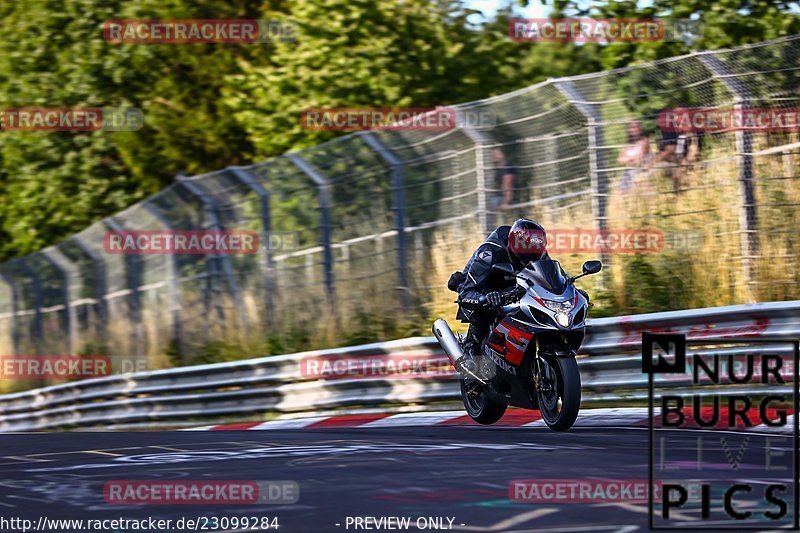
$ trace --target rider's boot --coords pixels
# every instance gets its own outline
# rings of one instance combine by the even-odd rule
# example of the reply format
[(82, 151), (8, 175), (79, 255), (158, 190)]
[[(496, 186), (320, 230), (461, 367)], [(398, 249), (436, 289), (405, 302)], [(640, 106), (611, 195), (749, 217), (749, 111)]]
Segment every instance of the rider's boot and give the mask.
[(478, 369), (477, 358), (480, 353), (481, 340), (474, 325), (471, 324), (462, 346), (464, 355), (458, 362), (459, 366), (458, 370), (465, 369), (474, 375)]

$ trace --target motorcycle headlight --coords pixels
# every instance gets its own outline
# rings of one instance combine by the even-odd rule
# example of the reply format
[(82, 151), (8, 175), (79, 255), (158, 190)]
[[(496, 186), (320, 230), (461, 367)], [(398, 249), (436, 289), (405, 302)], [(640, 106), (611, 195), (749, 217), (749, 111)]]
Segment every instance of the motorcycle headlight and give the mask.
[(573, 306), (571, 301), (568, 300), (561, 302), (550, 300), (541, 300), (546, 308), (557, 313), (569, 313)]
[(570, 324), (570, 318), (568, 314), (562, 313), (557, 313), (555, 316), (556, 322), (562, 327), (568, 327)]

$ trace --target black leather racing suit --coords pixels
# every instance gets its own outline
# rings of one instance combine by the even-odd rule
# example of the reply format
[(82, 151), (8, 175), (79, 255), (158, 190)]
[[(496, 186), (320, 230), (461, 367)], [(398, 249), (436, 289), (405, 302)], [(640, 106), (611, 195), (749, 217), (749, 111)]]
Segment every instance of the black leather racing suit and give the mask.
[[(458, 289), (458, 297), (459, 309), (457, 315), (457, 319), (470, 324), (465, 344), (465, 351), (468, 355), (477, 353), (481, 343), (488, 334), (492, 323), (496, 315), (496, 309), (486, 302), (485, 295), (490, 292), (507, 290), (516, 284), (515, 280), (506, 280), (499, 276), (491, 276), (492, 265), (499, 263), (511, 263), (518, 272), (523, 266), (514, 262), (508, 252), (507, 248), (510, 226), (500, 226), (492, 232), (481, 246), (475, 251), (464, 269), (465, 279)], [(544, 260), (549, 257), (545, 253)]]

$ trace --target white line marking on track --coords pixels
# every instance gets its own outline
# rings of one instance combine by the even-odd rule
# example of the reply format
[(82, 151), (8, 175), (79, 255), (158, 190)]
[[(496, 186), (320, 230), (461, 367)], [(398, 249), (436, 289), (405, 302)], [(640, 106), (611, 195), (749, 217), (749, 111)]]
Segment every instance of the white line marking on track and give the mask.
[(248, 429), (249, 431), (256, 430), (281, 429), (287, 429), (304, 428), (316, 422), (330, 418), (327, 416), (318, 416), (320, 417), (315, 417), (295, 419), (281, 420), (268, 421), (252, 427)]
[(363, 424), (358, 427), (389, 427), (412, 426), (432, 426), (458, 418), (465, 416), (465, 413), (461, 411), (447, 411), (443, 412), (405, 413), (392, 415), (386, 418), (376, 420)]

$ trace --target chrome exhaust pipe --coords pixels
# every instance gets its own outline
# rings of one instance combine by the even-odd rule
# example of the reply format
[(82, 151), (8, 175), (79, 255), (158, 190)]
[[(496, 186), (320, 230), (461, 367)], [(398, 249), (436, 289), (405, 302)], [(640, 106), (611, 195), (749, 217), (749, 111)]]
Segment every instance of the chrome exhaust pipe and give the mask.
[(435, 321), (432, 328), (434, 335), (442, 348), (455, 368), (458, 369), (456, 362), (464, 356), (463, 351), (457, 339), (446, 321), (440, 318)]
[(459, 372), (467, 375), (484, 385), (488, 384), (484, 379), (480, 377), (460, 363), (464, 355), (462, 348), (458, 340), (446, 321), (440, 318), (433, 323), (432, 330), (434, 335), (453, 366)]

